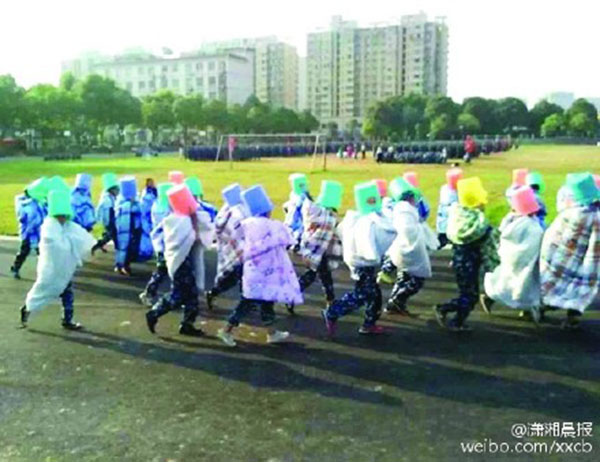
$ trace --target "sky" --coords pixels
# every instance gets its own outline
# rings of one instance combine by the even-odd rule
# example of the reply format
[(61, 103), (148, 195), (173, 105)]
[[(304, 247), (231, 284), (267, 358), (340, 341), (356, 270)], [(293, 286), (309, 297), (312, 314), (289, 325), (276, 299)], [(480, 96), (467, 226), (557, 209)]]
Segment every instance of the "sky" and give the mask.
[(176, 51), (191, 51), (205, 41), (244, 37), (275, 35), (295, 45), (301, 55), (305, 55), (307, 33), (328, 26), (331, 16), (342, 15), (344, 19), (357, 21), (361, 26), (377, 22), (391, 22), (403, 15), (424, 12), (430, 17), (445, 16), (450, 31), (449, 46), (449, 95), (459, 102), (468, 95), (494, 98), (517, 96), (532, 104), (552, 91), (569, 91), (580, 97), (600, 97), (600, 0), (545, 1), (523, 0), (296, 0), (183, 1), (127, 0), (2, 0), (0, 32), (0, 74), (12, 74), (23, 87), (39, 83), (57, 83), (60, 76), (60, 63), (92, 49), (109, 55), (133, 47), (156, 49), (166, 46)]

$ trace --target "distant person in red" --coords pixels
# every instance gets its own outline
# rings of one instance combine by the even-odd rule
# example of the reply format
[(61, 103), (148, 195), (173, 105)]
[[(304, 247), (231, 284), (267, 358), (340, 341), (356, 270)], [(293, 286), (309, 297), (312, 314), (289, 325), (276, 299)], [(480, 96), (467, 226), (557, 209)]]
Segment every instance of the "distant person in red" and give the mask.
[(469, 135), (467, 135), (464, 144), (464, 148), (465, 152), (464, 159), (466, 163), (470, 163), (471, 159), (475, 156), (476, 152), (476, 143), (474, 139)]

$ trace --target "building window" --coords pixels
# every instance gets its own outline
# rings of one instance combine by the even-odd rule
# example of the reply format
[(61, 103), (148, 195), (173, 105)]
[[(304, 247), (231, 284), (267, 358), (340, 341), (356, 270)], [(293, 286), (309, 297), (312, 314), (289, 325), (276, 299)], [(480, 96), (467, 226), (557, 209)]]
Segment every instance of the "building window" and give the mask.
[(198, 77), (197, 79), (196, 77), (196, 86), (199, 87), (203, 87), (204, 83), (203, 84), (203, 79), (202, 77)]
[(175, 72), (178, 70), (178, 67), (176, 63), (174, 64), (172, 64), (171, 69), (174, 73)]
[(208, 80), (209, 86), (214, 86), (216, 83), (216, 78), (214, 76), (210, 76)]
[(140, 67), (142, 66), (138, 67), (138, 74), (140, 75), (144, 74), (144, 67)]
[(210, 61), (208, 64), (208, 70), (211, 71), (215, 69), (215, 63), (214, 61)]
[(197, 62), (195, 67), (198, 71), (203, 69), (203, 63), (201, 62)]
[(192, 68), (192, 67), (191, 63), (186, 63), (185, 67), (185, 71), (188, 73), (191, 72)]
[(219, 70), (224, 71), (226, 68), (226, 62), (224, 61), (220, 61), (219, 64)]
[(168, 71), (168, 66), (164, 65), (162, 67), (162, 72), (165, 73)]
[(179, 80), (177, 79), (172, 79), (171, 84), (172, 87), (177, 88), (179, 87)]
[(144, 90), (146, 86), (146, 82), (142, 81), (138, 82), (138, 89), (140, 90)]

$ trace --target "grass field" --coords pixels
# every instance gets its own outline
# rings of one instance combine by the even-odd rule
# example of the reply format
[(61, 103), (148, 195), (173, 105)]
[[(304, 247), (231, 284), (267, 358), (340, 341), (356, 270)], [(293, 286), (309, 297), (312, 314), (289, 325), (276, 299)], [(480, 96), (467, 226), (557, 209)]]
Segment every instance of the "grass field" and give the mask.
[[(539, 461), (597, 461), (600, 442), (600, 311), (586, 311), (580, 332), (564, 332), (558, 327), (565, 312), (550, 314), (548, 322), (538, 329), (518, 317), (516, 311), (498, 307), (490, 317), (477, 308), (468, 319), (474, 331), (460, 336), (438, 329), (429, 307), (455, 294), (455, 277), (445, 252), (435, 254), (432, 261), (434, 276), (409, 305), (419, 318), (383, 317), (381, 322), (390, 333), (374, 339), (357, 336), (362, 313), (341, 319), (335, 340), (326, 339), (320, 313), (324, 301), (317, 282), (308, 291), (305, 304), (297, 308), (297, 316), (289, 316), (283, 307), (277, 307), (279, 327), (293, 333), (288, 345), (265, 346), (265, 333), (253, 316), (240, 328), (238, 349), (227, 349), (214, 336), (238, 298), (234, 291), (221, 299), (215, 312), (201, 312), (205, 338), (191, 339), (177, 335), (178, 312), (162, 317), (155, 336), (148, 333), (137, 297), (152, 270), (151, 264), (133, 266), (134, 276), (128, 279), (112, 273), (112, 253), (98, 255), (75, 276), (76, 317), (87, 329), (76, 333), (62, 331), (58, 303), (32, 318), (28, 330), (18, 329), (18, 309), (35, 277), (35, 257), (26, 261), (20, 282), (11, 278), (8, 269), (19, 242), (15, 239), (0, 239), (0, 442), (0, 462), (302, 462)], [(309, 170), (311, 160), (267, 161), (237, 164), (234, 171), (209, 163), (187, 163), (176, 159), (127, 160), (56, 163), (25, 161), (2, 163), (0, 194), (3, 232), (14, 232), (12, 197), (30, 177), (60, 173), (71, 179), (81, 169), (98, 175), (106, 169), (163, 179), (168, 169), (176, 168), (202, 176), (209, 198), (216, 198), (222, 185), (232, 181), (264, 183), (279, 203), (288, 193), (286, 173)], [(581, 169), (600, 170), (600, 149), (541, 147), (479, 159), (466, 170), (482, 176), (493, 195), (490, 210), (497, 222), (504, 210), (503, 194), (513, 167), (526, 166), (544, 171), (549, 184), (548, 201), (553, 212), (553, 196), (566, 171)], [(553, 437), (513, 439), (510, 428), (516, 423), (594, 422), (591, 453), (558, 451), (519, 455), (513, 445), (519, 441), (552, 444)], [(378, 177), (391, 178), (404, 170), (404, 166), (331, 161), (331, 174), (312, 174), (313, 191), (322, 177), (337, 177), (349, 187), (357, 180)], [(460, 443), (490, 442), (511, 444), (508, 454), (464, 454)], [(444, 167), (418, 165), (428, 195), (434, 203)], [(347, 269), (341, 268), (333, 274), (338, 296), (351, 287)], [(214, 278), (215, 253), (207, 252), (207, 279)], [(582, 440), (557, 439), (561, 444)]]
[[(342, 182), (345, 188), (344, 207), (353, 207), (352, 187), (357, 182), (377, 178), (391, 179), (409, 169), (419, 172), (423, 191), (433, 207), (432, 223), (434, 219), (440, 186), (445, 180), (444, 172), (448, 167), (439, 165), (376, 164), (370, 159), (366, 161), (340, 160), (330, 156), (327, 172), (317, 171), (311, 172), (311, 158), (269, 159), (234, 164), (232, 171), (227, 163), (201, 162), (190, 162), (174, 157), (165, 157), (148, 160), (138, 158), (98, 159), (86, 159), (74, 162), (57, 161), (47, 162), (34, 159), (0, 162), (0, 234), (17, 234), (13, 208), (13, 197), (21, 191), (27, 183), (40, 176), (62, 175), (72, 184), (76, 173), (85, 172), (95, 175), (94, 200), (98, 198), (100, 191), (99, 175), (107, 171), (112, 171), (118, 174), (135, 174), (141, 186), (145, 177), (152, 177), (159, 181), (164, 181), (169, 170), (179, 169), (190, 175), (197, 175), (202, 179), (207, 199), (221, 204), (220, 191), (227, 183), (238, 182), (244, 185), (261, 183), (265, 186), (276, 204), (282, 204), (287, 198), (290, 189), (287, 179), (288, 173), (303, 172), (310, 174), (311, 191), (317, 195), (321, 179), (335, 179)], [(525, 146), (516, 151), (479, 157), (470, 165), (465, 167), (466, 175), (479, 175), (490, 193), (488, 216), (497, 225), (508, 209), (503, 193), (510, 183), (512, 168), (526, 167), (543, 173), (548, 187), (545, 195), (551, 219), (555, 213), (555, 196), (567, 172), (580, 170), (600, 172), (600, 148), (587, 146)], [(277, 216), (282, 217), (279, 206)]]

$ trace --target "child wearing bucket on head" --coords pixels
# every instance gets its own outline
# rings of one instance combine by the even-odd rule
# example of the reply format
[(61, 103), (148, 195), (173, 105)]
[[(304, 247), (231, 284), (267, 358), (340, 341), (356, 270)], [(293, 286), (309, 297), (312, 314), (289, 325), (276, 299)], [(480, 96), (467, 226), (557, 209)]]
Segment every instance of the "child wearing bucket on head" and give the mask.
[(115, 206), (117, 197), (119, 193), (119, 183), (114, 173), (106, 173), (102, 175), (102, 181), (103, 191), (98, 205), (96, 211), (96, 221), (102, 224), (103, 228), (103, 232), (101, 238), (97, 241), (92, 250), (92, 254), (98, 250), (105, 252), (104, 246), (111, 241), (116, 242), (117, 235), (115, 215)]
[(215, 206), (205, 201), (204, 200), (204, 194), (202, 182), (196, 177), (190, 177), (185, 180), (185, 183), (188, 187), (192, 193), (198, 204), (199, 209), (209, 214), (211, 221), (215, 222), (214, 221), (218, 213), (218, 211)]
[[(342, 255), (342, 247), (340, 239), (336, 232), (337, 222), (337, 211), (341, 205), (343, 188), (340, 182), (324, 180), (321, 185), (321, 192), (314, 203), (310, 200), (305, 200), (302, 207), (302, 219), (304, 227), (299, 249), (299, 254), (308, 268), (299, 278), (300, 288), (302, 292), (312, 285), (318, 276), (321, 282), (327, 305), (329, 306), (335, 299), (334, 285), (331, 270), (337, 268), (338, 262)], [(290, 313), (294, 313), (294, 306), (289, 304), (287, 308)]]
[[(417, 201), (417, 208), (421, 222), (426, 222), (429, 216), (430, 212), (430, 208), (429, 204), (427, 200), (423, 194), (419, 194)], [(419, 177), (417, 172), (412, 171), (404, 172), (403, 178), (410, 184), (415, 188), (419, 189)]]
[(139, 199), (141, 218), (142, 231), (139, 249), (139, 260), (145, 260), (150, 259), (153, 255), (153, 247), (151, 239), (151, 233), (153, 229), (152, 216), (152, 207), (158, 197), (158, 191), (154, 181), (152, 178), (146, 178), (145, 186), (140, 194)]
[[(459, 202), (451, 207), (447, 230), (447, 236), (453, 247), (453, 256), (452, 261), (459, 291), (458, 297), (434, 307), (434, 312), (438, 322), (442, 327), (455, 331), (470, 330), (465, 321), (479, 299), (479, 289), (484, 273), (493, 271), (499, 262), (497, 250), (498, 242), (497, 230), (492, 227), (484, 215), (484, 210), (488, 194), (478, 177), (458, 180), (457, 186)], [(446, 320), (447, 315), (452, 312), (457, 313), (451, 321)]]
[(436, 224), (436, 228), (440, 245), (440, 248), (444, 248), (449, 242), (446, 233), (448, 221), (449, 210), (452, 205), (458, 202), (457, 183), (463, 176), (463, 171), (459, 168), (452, 168), (446, 172), (446, 183), (440, 189), (440, 193)]
[(527, 175), (529, 174), (529, 170), (525, 168), (521, 168), (512, 170), (512, 181), (511, 185), (507, 189), (505, 193), (505, 197), (510, 207), (511, 204), (511, 196), (514, 191), (518, 188), (527, 185)]
[(545, 183), (542, 176), (539, 172), (532, 172), (527, 175), (526, 180), (526, 184), (533, 190), (535, 194), (536, 200), (539, 206), (539, 210), (536, 212), (536, 216), (539, 220), (540, 224), (545, 231), (546, 225), (545, 220), (547, 215), (547, 211), (546, 206), (542, 197), (544, 193), (546, 188)]
[(287, 228), (283, 223), (269, 218), (274, 207), (263, 186), (257, 185), (242, 192), (242, 199), (246, 206), (250, 216), (241, 222), (241, 232), (243, 239), (243, 268), (241, 300), (228, 318), (226, 327), (218, 330), (218, 337), (227, 345), (232, 347), (236, 345), (232, 332), (248, 314), (256, 308), (260, 310), (262, 322), (268, 328), (267, 343), (279, 343), (290, 337), (288, 332), (278, 331), (273, 327), (275, 320), (274, 303), (297, 304), (304, 302), (295, 271), (286, 249), (295, 243)]
[(162, 226), (162, 222), (171, 212), (167, 193), (169, 189), (173, 187), (174, 183), (160, 183), (157, 188), (157, 199), (152, 205), (151, 212), (152, 230), (150, 235), (154, 252), (156, 256), (156, 266), (143, 292), (139, 294), (139, 299), (143, 305), (150, 307), (155, 303), (159, 288), (161, 283), (168, 275), (167, 265), (164, 256), (164, 231)]
[(236, 183), (228, 186), (221, 192), (225, 203), (219, 211), (215, 220), (215, 227), (217, 246), (217, 269), (213, 288), (206, 293), (206, 300), (209, 311), (214, 308), (214, 299), (221, 294), (229, 290), (240, 283), (242, 277), (243, 253), (243, 237), (241, 231), (241, 222), (248, 217), (248, 211), (242, 200), (242, 190), (240, 185)]
[(515, 309), (527, 310), (536, 324), (540, 321), (540, 303), (541, 299), (539, 262), (540, 252), (544, 230), (539, 220), (538, 214), (540, 207), (534, 190), (526, 185), (513, 189), (511, 196), (511, 212), (503, 219), (499, 228), (500, 234), (499, 252), (500, 263), (493, 271), (486, 274), (484, 280), (484, 290), (480, 297), (480, 302), (484, 310), (489, 314), (494, 301)]
[(417, 189), (402, 178), (397, 178), (390, 184), (390, 190), (395, 202), (392, 222), (396, 233), (396, 237), (386, 254), (397, 270), (398, 275), (385, 310), (389, 314), (398, 314), (406, 316), (410, 316), (407, 306), (408, 299), (419, 292), (423, 286), (426, 279), (432, 276), (429, 252), (437, 249), (439, 244), (432, 233), (428, 233), (426, 228), (419, 218), (417, 207), (418, 193)]
[(294, 251), (298, 250), (304, 228), (302, 220), (302, 206), (306, 198), (312, 201), (308, 187), (308, 181), (305, 174), (297, 173), (289, 175), (289, 180), (292, 188), (288, 201), (283, 204), (283, 209), (285, 214), (284, 223), (290, 231), (294, 239)]
[(564, 329), (576, 329), (579, 325), (579, 318), (590, 305), (598, 293), (600, 282), (600, 192), (591, 173), (577, 173), (567, 175), (566, 185), (570, 188), (575, 206), (562, 211), (548, 228), (543, 238), (540, 261), (542, 301), (545, 308), (567, 310), (567, 316), (563, 324)]
[(91, 196), (91, 191), (92, 179), (91, 175), (85, 173), (81, 173), (76, 176), (75, 186), (72, 191), (71, 196), (71, 203), (74, 215), (72, 221), (90, 232), (92, 231), (96, 221), (95, 211)]
[(171, 288), (146, 314), (147, 326), (151, 333), (155, 333), (156, 325), (160, 317), (175, 309), (184, 308), (179, 330), (180, 335), (193, 336), (200, 336), (204, 335), (203, 331), (193, 326), (199, 311), (199, 295), (204, 289), (205, 268), (204, 263), (204, 250), (212, 245), (214, 237), (214, 228), (207, 213), (198, 209), (196, 201), (185, 184), (178, 184), (168, 190), (167, 195), (172, 212), (161, 221), (164, 234), (164, 255), (169, 275), (171, 279)]
[(115, 266), (114, 271), (123, 275), (131, 276), (131, 263), (138, 260), (140, 253), (140, 244), (142, 233), (142, 225), (140, 204), (137, 200), (137, 186), (135, 177), (131, 176), (127, 176), (120, 179), (120, 194), (117, 199), (115, 206), (115, 225), (116, 231), (115, 254)]
[(381, 264), (383, 256), (390, 246), (395, 236), (395, 231), (390, 220), (381, 215), (381, 198), (376, 184), (371, 182), (356, 185), (354, 189), (355, 201), (357, 210), (349, 210), (338, 227), (343, 245), (343, 259), (351, 272), (351, 276), (355, 281), (354, 289), (335, 301), (322, 314), (328, 334), (332, 337), (335, 333), (336, 323), (339, 318), (358, 309), (362, 306), (366, 305), (364, 321), (359, 330), (359, 334), (368, 335), (383, 333), (383, 329), (375, 324), (381, 315), (382, 301), (381, 290), (377, 282), (377, 272)]
[(39, 254), (39, 246), (41, 227), (47, 212), (46, 207), (46, 200), (48, 192), (48, 180), (43, 177), (33, 182), (26, 187), (23, 194), (15, 197), (15, 210), (19, 226), (20, 246), (10, 270), (15, 279), (20, 279), (20, 269), (33, 249)]
[(69, 190), (58, 189), (50, 192), (48, 199), (48, 216), (44, 221), (41, 231), (40, 250), (40, 257), (38, 261), (36, 281), (28, 293), (24, 304), (20, 309), (20, 319), (22, 326), (26, 327), (31, 314), (41, 310), (55, 299), (60, 298), (63, 305), (62, 327), (69, 330), (78, 330), (82, 328), (81, 324), (73, 322), (74, 306), (74, 297), (72, 285), (72, 280), (75, 272), (91, 254), (91, 250), (95, 242), (94, 238), (80, 226), (72, 221), (73, 214)]

